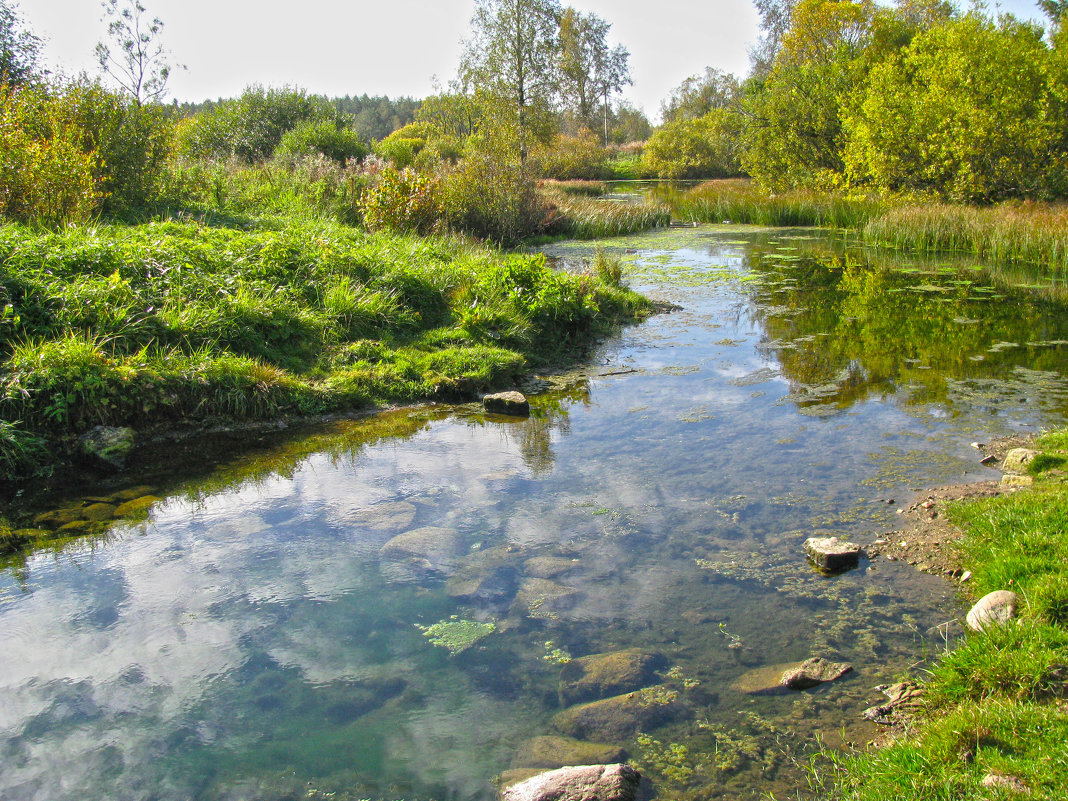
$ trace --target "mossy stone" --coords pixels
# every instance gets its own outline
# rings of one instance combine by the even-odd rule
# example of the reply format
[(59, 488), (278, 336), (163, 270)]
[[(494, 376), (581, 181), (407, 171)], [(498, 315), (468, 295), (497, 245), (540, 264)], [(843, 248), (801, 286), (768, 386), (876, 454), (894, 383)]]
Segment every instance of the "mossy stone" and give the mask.
[(82, 509), (81, 512), (84, 520), (95, 522), (103, 522), (115, 518), (117, 507), (111, 504), (105, 503), (96, 503)]
[(522, 743), (517, 749), (511, 764), (513, 769), (528, 768), (551, 769), (571, 765), (607, 764), (624, 761), (627, 757), (626, 750), (617, 745), (590, 742), (563, 736), (548, 735), (533, 738)]
[(679, 692), (665, 685), (656, 685), (641, 690), (568, 708), (553, 717), (552, 722), (554, 728), (566, 735), (579, 739), (588, 739), (612, 741), (625, 740), (640, 731), (647, 731), (667, 722), (679, 719), (688, 713), (680, 698)]
[(160, 500), (158, 497), (151, 495), (146, 495), (139, 498), (127, 501), (119, 506), (116, 510), (116, 516), (124, 518), (129, 517), (136, 517), (146, 513), (151, 506)]
[(87, 520), (76, 520), (59, 527), (58, 531), (68, 535), (74, 535), (88, 532), (91, 528), (94, 522)]
[(633, 691), (652, 683), (657, 669), (665, 666), (665, 660), (662, 655), (647, 652), (640, 649), (628, 649), (610, 653), (592, 655), (576, 659), (564, 666), (561, 673), (560, 688), (561, 698), (568, 704), (598, 699)]
[(112, 494), (110, 497), (110, 502), (119, 503), (135, 499), (155, 493), (155, 488), (147, 485), (142, 485), (125, 489)]
[(33, 520), (34, 527), (55, 530), (69, 523), (85, 519), (82, 513), (82, 509), (57, 509), (38, 514)]

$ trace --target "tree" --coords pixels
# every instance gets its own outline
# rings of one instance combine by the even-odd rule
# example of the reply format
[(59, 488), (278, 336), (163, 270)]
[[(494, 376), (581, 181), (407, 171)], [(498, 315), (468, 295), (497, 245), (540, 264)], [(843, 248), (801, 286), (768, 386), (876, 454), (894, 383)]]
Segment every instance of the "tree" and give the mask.
[(158, 17), (148, 20), (145, 7), (137, 0), (103, 0), (102, 4), (108, 24), (107, 35), (111, 43), (99, 42), (96, 47), (96, 55), (101, 70), (112, 77), (120, 87), (132, 96), (136, 105), (161, 99), (164, 95), (171, 70), (168, 51), (162, 46), (161, 37), (164, 25)]
[(0, 82), (13, 85), (25, 84), (34, 76), (41, 40), (31, 32), (23, 28), (23, 22), (9, 0), (0, 0)]
[(753, 0), (760, 19), (761, 36), (757, 45), (749, 51), (753, 65), (752, 75), (758, 79), (763, 78), (770, 72), (780, 48), (783, 38), (790, 27), (792, 14), (798, 0)]
[(594, 105), (603, 100), (604, 144), (608, 143), (609, 102), (611, 96), (631, 82), (628, 64), (629, 54), (623, 46), (610, 47), (607, 40), (611, 24), (592, 13), (583, 14), (569, 7), (561, 13), (559, 25), (559, 50), (558, 61), (564, 97), (583, 124), (592, 130)]
[(551, 134), (543, 126), (558, 93), (558, 75), (556, 67), (558, 47), (558, 21), (562, 12), (556, 0), (477, 0), (472, 21), (472, 38), (465, 43), (460, 80), (464, 86), (483, 90), (503, 101), (507, 119), (516, 129), (520, 161), (525, 161), (530, 133), (541, 133), (541, 138)]
[(834, 182), (843, 171), (841, 110), (862, 84), (868, 67), (864, 58), (875, 10), (872, 0), (801, 0), (791, 15), (791, 25), (783, 39), (773, 67), (763, 83), (745, 103), (746, 123), (743, 165), (748, 173), (766, 186), (777, 189)]
[(981, 202), (1013, 197), (1048, 197), (1063, 193), (1068, 186), (1068, 140), (1064, 134), (1068, 110), (1065, 106), (1065, 66), (1059, 53), (1047, 47), (1040, 27), (1006, 16), (994, 21), (974, 12), (918, 34), (908, 47), (872, 70), (862, 102), (846, 114), (843, 123), (847, 138), (845, 161), (850, 179), (890, 190), (932, 192), (960, 201)]
[(704, 74), (691, 76), (684, 80), (661, 105), (661, 112), (664, 123), (680, 120), (694, 120), (704, 116), (714, 109), (723, 109), (732, 105), (739, 95), (739, 80), (733, 75), (711, 67), (707, 67)]

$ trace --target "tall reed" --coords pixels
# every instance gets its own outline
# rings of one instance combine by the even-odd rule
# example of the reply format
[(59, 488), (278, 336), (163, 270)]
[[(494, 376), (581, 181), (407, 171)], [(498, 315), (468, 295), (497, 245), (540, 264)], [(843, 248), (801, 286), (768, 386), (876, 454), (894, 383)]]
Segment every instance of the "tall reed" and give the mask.
[(683, 221), (717, 223), (744, 223), (771, 226), (811, 226), (845, 228), (859, 228), (886, 208), (884, 201), (863, 197), (856, 197), (809, 190), (795, 190), (780, 194), (768, 194), (746, 179), (723, 179), (706, 182), (690, 190), (667, 192), (663, 196), (675, 218)]
[(966, 252), (992, 261), (1027, 262), (1062, 268), (1068, 265), (1068, 205), (1025, 202), (1011, 202), (990, 207), (979, 207), (933, 203), (893, 208), (869, 221), (863, 229), (864, 239), (872, 244), (921, 251), (951, 251)]

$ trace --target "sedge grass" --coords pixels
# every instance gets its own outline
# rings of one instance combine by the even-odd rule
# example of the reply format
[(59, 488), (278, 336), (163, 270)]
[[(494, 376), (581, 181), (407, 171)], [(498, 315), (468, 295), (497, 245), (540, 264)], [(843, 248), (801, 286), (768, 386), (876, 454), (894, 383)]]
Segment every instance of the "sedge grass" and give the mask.
[(673, 192), (666, 198), (675, 218), (686, 222), (735, 223), (785, 227), (810, 226), (841, 228), (859, 228), (885, 208), (884, 202), (864, 197), (856, 197), (806, 190), (795, 190), (779, 194), (766, 193), (748, 179), (724, 179), (705, 182), (691, 189)]
[(568, 195), (543, 189), (547, 203), (555, 209), (556, 218), (551, 231), (577, 239), (587, 240), (626, 235), (665, 226), (670, 223), (671, 213), (663, 204), (656, 202), (634, 202), (619, 200), (608, 200)]

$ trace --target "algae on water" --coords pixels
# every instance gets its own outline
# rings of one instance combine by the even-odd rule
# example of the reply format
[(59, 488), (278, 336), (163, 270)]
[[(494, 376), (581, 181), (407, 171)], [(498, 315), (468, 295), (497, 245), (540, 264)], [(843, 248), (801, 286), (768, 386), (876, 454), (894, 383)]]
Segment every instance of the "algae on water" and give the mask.
[(427, 626), (416, 624), (416, 628), (420, 629), (425, 637), (433, 644), (447, 649), (451, 655), (456, 655), (468, 649), (480, 640), (492, 634), (497, 626), (492, 622), (482, 623), (460, 619), (457, 615), (453, 615), (449, 619)]

